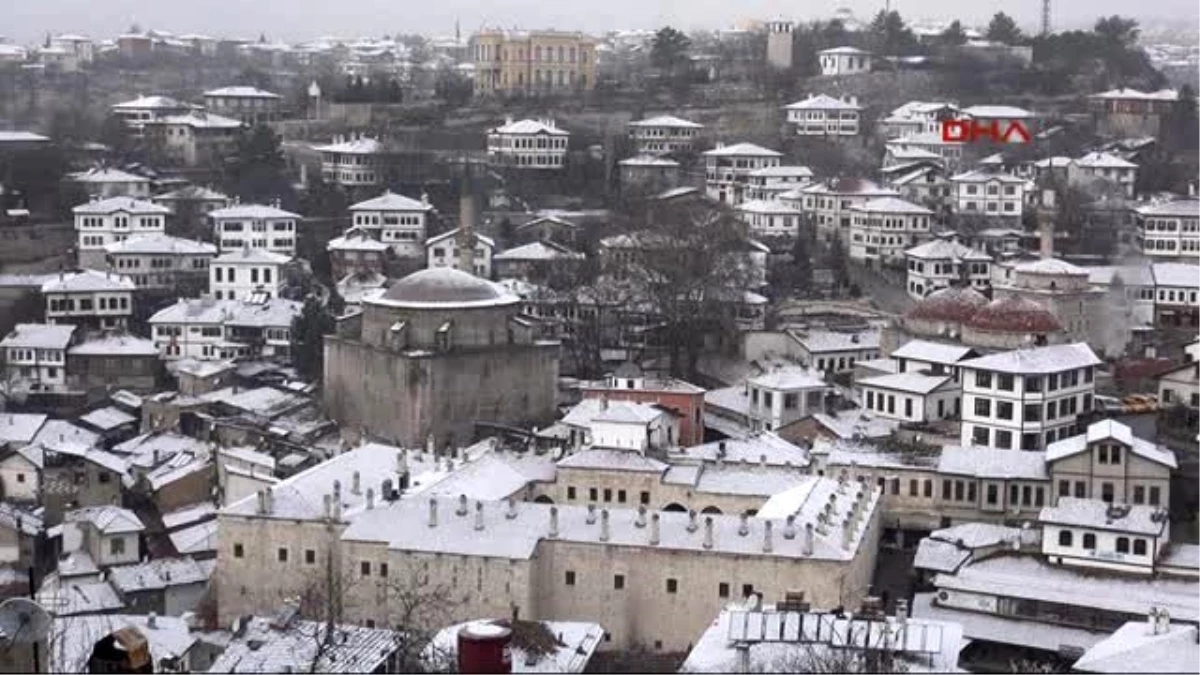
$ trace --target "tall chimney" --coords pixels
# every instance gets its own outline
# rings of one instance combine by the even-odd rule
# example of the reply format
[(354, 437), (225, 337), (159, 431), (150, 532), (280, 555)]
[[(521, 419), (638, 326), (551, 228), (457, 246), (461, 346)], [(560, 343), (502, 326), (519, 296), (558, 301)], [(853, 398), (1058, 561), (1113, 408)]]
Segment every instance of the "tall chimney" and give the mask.
[(549, 511), (549, 520), (550, 518), (548, 537), (553, 539), (558, 537), (558, 510), (556, 506), (552, 506)]
[(795, 524), (795, 514), (789, 514), (786, 519), (783, 537), (788, 540), (794, 539), (796, 535)]
[(470, 274), (474, 274), (474, 235), (477, 216), (472, 171), (470, 164), (465, 164), (464, 169), (464, 175), (460, 195), (459, 229), (457, 237), (458, 255), (457, 265), (460, 270)]
[(366, 491), (366, 506), (367, 510), (372, 510), (374, 507), (374, 489), (369, 487)]
[(474, 528), (476, 531), (480, 531), (484, 529), (484, 507), (482, 501), (477, 501), (475, 507), (475, 519)]
[(465, 494), (460, 494), (459, 499), (459, 505), (456, 511), (456, 515), (461, 516), (467, 515), (468, 511), (468, 502), (467, 498)]
[(767, 519), (764, 523), (763, 553), (771, 553), (773, 549), (772, 535), (773, 527), (773, 522)]
[(609, 513), (608, 509), (601, 510), (600, 523), (601, 526), (599, 539), (603, 542), (609, 540)]
[(594, 524), (596, 521), (596, 508), (594, 503), (590, 503), (592, 504), (588, 504), (587, 510), (586, 523), (589, 524)]
[(852, 518), (848, 516), (843, 522), (842, 528), (843, 530), (843, 538), (842, 547), (846, 550), (850, 550), (854, 534), (854, 523)]
[(713, 524), (713, 520), (711, 516), (705, 518), (705, 526), (703, 546), (706, 549), (711, 549), (714, 544)]
[(741, 513), (738, 531), (739, 536), (746, 536), (749, 534), (748, 517), (746, 513)]
[(352, 481), (351, 494), (360, 494), (361, 490), (361, 476), (360, 472), (356, 470), (352, 475)]
[(517, 517), (517, 513), (516, 500), (514, 496), (510, 496), (507, 501), (508, 501), (508, 509), (506, 513), (506, 519), (514, 519)]
[(694, 509), (689, 511), (689, 517), (688, 522), (686, 528), (687, 532), (693, 532), (698, 529), (697, 520), (697, 514)]
[(658, 545), (660, 538), (660, 516), (657, 512), (651, 515), (650, 528), (650, 545)]
[(806, 523), (803, 544), (803, 553), (805, 556), (809, 556), (813, 555), (814, 549), (814, 528), (812, 523)]
[(437, 500), (436, 497), (429, 499), (429, 513), (428, 526), (432, 528), (437, 526)]
[(645, 527), (646, 523), (646, 513), (647, 511), (645, 505), (639, 505), (637, 512), (637, 517), (635, 521), (635, 526), (639, 528)]

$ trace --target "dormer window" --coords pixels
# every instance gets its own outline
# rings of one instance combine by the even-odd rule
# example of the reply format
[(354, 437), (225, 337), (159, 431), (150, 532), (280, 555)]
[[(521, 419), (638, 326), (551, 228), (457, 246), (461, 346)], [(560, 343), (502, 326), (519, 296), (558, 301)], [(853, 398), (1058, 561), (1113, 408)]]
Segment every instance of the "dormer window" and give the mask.
[(435, 342), (436, 348), (440, 351), (449, 351), (452, 345), (451, 334), (452, 321), (447, 321), (438, 328), (435, 335)]

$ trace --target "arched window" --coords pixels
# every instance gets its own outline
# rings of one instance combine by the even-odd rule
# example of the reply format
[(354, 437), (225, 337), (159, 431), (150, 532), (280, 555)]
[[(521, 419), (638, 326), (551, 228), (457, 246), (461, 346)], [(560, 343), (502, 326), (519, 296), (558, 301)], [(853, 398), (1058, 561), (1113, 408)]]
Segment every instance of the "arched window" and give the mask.
[(1091, 533), (1085, 533), (1083, 536), (1083, 543), (1082, 547), (1087, 550), (1094, 550), (1096, 547), (1096, 542), (1095, 535)]
[(1068, 547), (1073, 546), (1073, 532), (1069, 530), (1059, 530), (1058, 541), (1059, 546)]
[(719, 515), (723, 512), (717, 507), (713, 506), (709, 506), (702, 509), (701, 514), (710, 515)]
[(671, 503), (664, 507), (662, 510), (666, 512), (687, 512), (687, 510), (684, 506), (677, 503)]
[(1147, 554), (1147, 543), (1145, 539), (1139, 538), (1134, 540), (1133, 545), (1133, 554), (1143, 556)]
[(1129, 553), (1130, 543), (1128, 537), (1118, 537), (1116, 541), (1116, 552), (1121, 553)]
[(534, 503), (549, 504), (554, 504), (554, 500), (547, 495), (541, 495), (534, 499)]

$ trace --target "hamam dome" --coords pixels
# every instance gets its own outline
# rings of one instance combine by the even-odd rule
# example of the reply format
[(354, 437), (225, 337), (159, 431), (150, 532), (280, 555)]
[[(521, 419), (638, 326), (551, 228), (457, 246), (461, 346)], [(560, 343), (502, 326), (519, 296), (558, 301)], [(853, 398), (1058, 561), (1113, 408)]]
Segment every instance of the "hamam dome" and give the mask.
[(383, 305), (412, 308), (455, 308), (498, 307), (520, 303), (519, 298), (500, 285), (454, 268), (445, 267), (421, 270), (396, 281), (382, 296), (367, 302)]

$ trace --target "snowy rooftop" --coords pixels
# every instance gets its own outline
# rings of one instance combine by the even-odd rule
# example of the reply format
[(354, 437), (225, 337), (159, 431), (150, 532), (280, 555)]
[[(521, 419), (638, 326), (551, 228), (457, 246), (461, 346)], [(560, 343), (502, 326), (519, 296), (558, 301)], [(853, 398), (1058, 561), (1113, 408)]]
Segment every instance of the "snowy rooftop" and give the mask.
[(1086, 451), (1088, 444), (1109, 439), (1117, 440), (1127, 447), (1135, 454), (1157, 463), (1173, 468), (1177, 468), (1177, 461), (1173, 451), (1167, 448), (1133, 435), (1131, 428), (1113, 419), (1106, 419), (1091, 423), (1084, 434), (1080, 434), (1057, 441), (1048, 445), (1046, 449), (1046, 461), (1054, 461)]
[(704, 125), (680, 118), (668, 115), (663, 115), (630, 122), (628, 126), (635, 127), (666, 127), (679, 128), (702, 129)]
[(106, 506), (90, 507), (67, 512), (64, 517), (66, 522), (85, 522), (90, 523), (99, 531), (104, 534), (118, 534), (144, 531), (145, 526), (133, 511), (120, 507), (108, 505)]
[(221, 209), (217, 209), (209, 212), (209, 216), (215, 220), (250, 219), (290, 219), (294, 220), (301, 219), (300, 215), (273, 206), (257, 204), (238, 204)]
[(1195, 290), (1200, 286), (1200, 267), (1194, 264), (1178, 263), (1155, 263), (1150, 267), (1156, 286), (1165, 286), (1180, 287)]
[(1088, 649), (1075, 663), (1072, 668), (1076, 672), (1099, 673), (1184, 673), (1193, 671), (1200, 662), (1200, 641), (1197, 637), (1197, 626), (1171, 622), (1165, 632), (1155, 634), (1146, 620), (1128, 622), (1110, 636)]
[(777, 366), (764, 374), (749, 378), (747, 382), (752, 386), (776, 390), (817, 389), (823, 389), (827, 386), (820, 372), (800, 366), (781, 366)]
[(137, 287), (130, 277), (88, 269), (71, 274), (67, 274), (52, 278), (42, 285), (42, 293), (77, 293), (107, 291), (132, 291)]
[[(842, 439), (850, 439), (859, 438), (870, 439), (886, 437), (892, 435), (899, 426), (899, 421), (888, 419), (871, 414), (861, 408), (855, 408), (850, 410), (846, 410), (829, 413), (815, 413), (812, 418), (821, 425), (824, 429), (835, 437)], [(857, 365), (864, 365), (870, 362), (861, 362)]]
[(335, 139), (332, 143), (312, 147), (317, 151), (323, 153), (364, 154), (375, 154), (383, 152), (385, 145), (376, 139), (367, 137), (359, 137), (361, 138)]
[(1087, 270), (1073, 264), (1057, 258), (1041, 258), (1036, 260), (1017, 263), (1013, 268), (1014, 271), (1026, 274), (1061, 275), (1080, 276), (1087, 275)]
[(209, 671), (215, 673), (280, 673), (303, 672), (338, 673), (369, 673), (378, 670), (399, 647), (399, 634), (389, 630), (361, 627), (348, 624), (338, 624), (334, 630), (339, 639), (333, 640), (320, 652), (320, 646), (327, 643), (322, 637), (327, 629), (323, 623), (297, 619), (285, 629), (274, 628), (272, 618), (254, 617), (247, 623), (243, 634), (232, 638), (222, 654), (216, 658)]
[(558, 462), (558, 469), (604, 470), (662, 474), (668, 470), (670, 465), (632, 450), (593, 447), (570, 454)]
[(702, 153), (705, 157), (738, 156), (782, 157), (782, 153), (751, 143), (744, 142), (728, 145), (720, 145), (713, 149)]
[(1014, 350), (962, 361), (960, 365), (967, 368), (1021, 374), (1043, 374), (1054, 373), (1102, 364), (1089, 346), (1083, 343), (1075, 343)]
[(676, 168), (680, 166), (679, 162), (671, 159), (662, 157), (645, 155), (641, 155), (620, 160), (618, 164), (622, 166)]
[(72, 324), (17, 324), (13, 329), (0, 343), (0, 347), (12, 347), (42, 349), (66, 349), (70, 341), (76, 326)]
[(407, 197), (387, 190), (382, 195), (359, 202), (349, 206), (350, 211), (426, 211), (433, 209), (431, 205), (420, 200)]
[(1002, 119), (1006, 120), (1027, 119), (1036, 117), (1036, 114), (1030, 111), (1019, 107), (1000, 105), (977, 105), (962, 109), (962, 113), (969, 118), (986, 119)]
[(63, 582), (55, 577), (49, 577), (37, 594), (36, 602), (48, 609), (57, 617), (75, 617), (82, 615), (110, 613), (124, 608), (125, 604), (110, 584), (104, 581), (88, 582)]
[(217, 247), (212, 244), (181, 238), (159, 233), (141, 235), (133, 236), (127, 239), (105, 245), (105, 251), (110, 254), (140, 255), (216, 255)]
[(139, 356), (150, 357), (158, 355), (158, 351), (151, 340), (129, 335), (106, 335), (86, 340), (70, 348), (67, 352), (73, 356)]
[(790, 110), (860, 110), (863, 108), (856, 104), (824, 94), (817, 94), (800, 101), (794, 102), (786, 106), (785, 109)]
[(957, 242), (944, 239), (936, 239), (929, 242), (916, 246), (905, 251), (906, 256), (923, 260), (943, 260), (992, 261), (992, 256), (976, 250)]
[(193, 584), (206, 584), (213, 573), (216, 564), (216, 560), (197, 561), (187, 557), (178, 558), (160, 558), (132, 565), (118, 566), (109, 568), (109, 579), (115, 588), (123, 594), (165, 589), (171, 586)]
[(1141, 534), (1155, 536), (1163, 535), (1168, 521), (1163, 517), (1165, 510), (1147, 505), (1113, 505), (1097, 499), (1084, 499), (1069, 497), (1059, 497), (1056, 505), (1044, 507), (1038, 517), (1039, 522), (1047, 524), (1070, 525), (1115, 532)]
[(786, 202), (775, 200), (750, 200), (742, 203), (737, 206), (737, 210), (745, 213), (760, 214), (775, 214), (794, 215), (802, 213), (801, 209), (793, 204)]
[[(382, 508), (366, 511), (342, 535), (344, 540), (386, 543), (393, 550), (417, 551), (494, 558), (529, 559), (543, 540), (558, 540), (578, 544), (660, 548), (694, 553), (752, 555), (785, 559), (851, 560), (866, 531), (862, 525), (853, 530), (849, 548), (844, 547), (842, 522), (849, 517), (855, 494), (845, 493), (833, 513), (831, 527), (815, 530), (812, 556), (803, 553), (803, 523), (815, 521), (837, 489), (837, 482), (811, 476), (799, 487), (785, 493), (773, 516), (758, 515), (745, 521), (734, 515), (711, 515), (698, 520), (696, 531), (688, 530), (689, 514), (677, 512), (657, 512), (660, 522), (658, 543), (651, 543), (650, 516), (639, 526), (637, 509), (596, 510), (589, 524), (589, 508), (582, 506), (516, 502), (512, 504), (489, 502), (479, 511), (483, 519), (483, 529), (476, 529), (477, 505), (470, 505), (467, 515), (457, 515), (455, 500), (436, 500), (437, 526), (429, 527), (430, 501), (424, 499), (400, 500)], [(770, 518), (773, 526), (772, 551), (763, 552), (765, 518)], [(792, 538), (785, 536), (784, 516), (796, 514), (798, 534)], [(871, 493), (864, 496), (864, 517), (869, 520), (879, 495)], [(706, 524), (712, 519), (712, 547), (704, 547)], [(550, 529), (552, 508), (557, 510), (557, 534), (553, 537)], [(606, 539), (603, 532), (604, 513), (609, 513)], [(738, 532), (744, 522), (748, 531), (743, 535)]]
[(92, 411), (80, 417), (80, 421), (102, 431), (109, 431), (124, 425), (135, 424), (139, 419), (118, 409), (110, 406)]
[(933, 213), (930, 209), (896, 197), (882, 197), (868, 200), (861, 204), (850, 206), (851, 210), (872, 213), (899, 213), (911, 215), (932, 215)]
[(819, 438), (814, 441), (812, 452), (815, 455), (826, 455), (826, 466), (842, 469), (853, 467), (891, 469), (931, 469), (937, 466), (939, 455), (914, 452), (890, 451), (864, 440)]
[(809, 456), (806, 450), (785, 440), (772, 432), (762, 432), (741, 438), (732, 438), (676, 450), (670, 455), (672, 462), (702, 461), (710, 463), (715, 462), (720, 455), (725, 462), (732, 464), (749, 464), (758, 465), (764, 462), (767, 466), (788, 468), (793, 467), (800, 468), (809, 465)]
[(828, 330), (788, 331), (800, 344), (812, 354), (880, 349), (880, 331), (875, 329), (855, 332), (845, 332)]
[(784, 467), (761, 464), (761, 459), (754, 461), (747, 459), (740, 462), (705, 463), (701, 465), (674, 464), (663, 478), (663, 483), (687, 485), (696, 491), (711, 494), (746, 496), (756, 496), (766, 499), (796, 487), (808, 478), (802, 466)]
[(196, 504), (185, 506), (162, 514), (163, 526), (169, 530), (211, 518), (216, 512), (216, 507), (210, 502), (201, 502)]
[(843, 178), (835, 180), (818, 182), (799, 189), (803, 194), (811, 194), (851, 195), (861, 197), (875, 197), (898, 196), (899, 192), (870, 180), (854, 178)]
[(1001, 172), (996, 172), (973, 170), (950, 176), (949, 180), (955, 182), (980, 183), (992, 181), (996, 181), (1001, 183), (1018, 184), (1022, 184), (1026, 183), (1026, 179)]
[(885, 389), (924, 395), (931, 393), (951, 381), (951, 377), (947, 375), (929, 375), (917, 372), (904, 372), (859, 379), (856, 383), (862, 387)]
[[(735, 605), (724, 608), (705, 631), (688, 654), (679, 672), (698, 673), (721, 673), (742, 672), (743, 658), (749, 658), (749, 672), (827, 672), (833, 663), (844, 664), (848, 645), (856, 656), (864, 653), (863, 647), (890, 644), (899, 672), (963, 672), (958, 666), (959, 653), (968, 642), (963, 639), (961, 626), (952, 622), (908, 618), (902, 630), (895, 617), (887, 617), (881, 621), (870, 621), (860, 618), (840, 618), (832, 614), (813, 612), (780, 612), (770, 605), (762, 611), (750, 611)], [(744, 654), (740, 646), (750, 642)], [(893, 642), (885, 643), (885, 633)], [(835, 665), (834, 670), (849, 666)]]
[(241, 412), (264, 417), (274, 417), (308, 401), (307, 397), (271, 387), (258, 387), (258, 388), (238, 390), (234, 389), (223, 389), (210, 392), (201, 396), (201, 398), (212, 403), (220, 403)]
[[(77, 182), (92, 183), (149, 183), (150, 179), (143, 176), (110, 167), (105, 167), (69, 174), (69, 179)], [(165, 207), (129, 197), (112, 197), (94, 203), (99, 204), (121, 200), (128, 205), (135, 205), (128, 208), (136, 208), (138, 213), (166, 213)], [(76, 213), (109, 213), (123, 209), (118, 208), (108, 211), (81, 211), (79, 206), (72, 210)], [(142, 206), (149, 203), (150, 207)], [(148, 208), (156, 210), (146, 210)]]
[(250, 86), (230, 86), (209, 90), (204, 92), (204, 96), (223, 97), (236, 97), (251, 98), (274, 99), (281, 99), (280, 95)]
[(508, 134), (543, 134), (561, 136), (568, 136), (569, 132), (545, 121), (529, 119), (525, 119), (517, 121), (510, 121), (504, 124), (491, 129), (489, 133)]
[(179, 555), (197, 555), (216, 551), (218, 543), (218, 524), (216, 520), (209, 520), (171, 532), (168, 536)]
[(146, 125), (181, 125), (191, 127), (195, 129), (238, 129), (244, 126), (243, 121), (211, 113), (198, 111), (190, 111), (184, 114), (170, 115), (146, 121)]
[(1100, 152), (1091, 152), (1073, 161), (1078, 166), (1092, 168), (1105, 168), (1134, 169), (1139, 168), (1137, 164), (1130, 162), (1110, 153)]
[[(47, 421), (48, 416), (44, 414), (24, 413), (0, 412), (0, 442), (9, 442), (15, 444), (26, 444), (32, 442), (39, 431)], [(0, 346), (6, 346), (1, 342)]]
[(214, 259), (212, 263), (228, 264), (275, 265), (282, 265), (288, 263), (291, 259), (290, 257), (264, 249), (247, 247), (226, 252)]
[(933, 342), (919, 339), (906, 342), (903, 346), (892, 352), (891, 358), (896, 359), (900, 358), (934, 364), (953, 365), (966, 358), (974, 355), (974, 350), (970, 347), (957, 344), (952, 344)]
[(1092, 95), (1089, 98), (1108, 99), (1169, 100), (1173, 101), (1178, 99), (1178, 91), (1170, 89), (1164, 89), (1152, 92), (1144, 92), (1139, 90), (1128, 88), (1119, 88)]
[(179, 101), (170, 97), (158, 95), (153, 95), (149, 96), (140, 96), (136, 99), (116, 104), (112, 107), (116, 109), (185, 109), (190, 107), (189, 104)]
[[(543, 621), (542, 625), (548, 633), (556, 638), (557, 642), (552, 652), (538, 655), (530, 653), (514, 642), (510, 644), (512, 673), (583, 673), (595, 651), (604, 638), (605, 632), (601, 624), (578, 621)], [(430, 660), (431, 672), (449, 672), (457, 668), (457, 640), (459, 632), (466, 627), (485, 632), (494, 626), (493, 621), (477, 620), (448, 627), (438, 632), (434, 637), (425, 657)]]
[(508, 249), (494, 256), (492, 261), (536, 261), (559, 260), (581, 260), (585, 257), (582, 253), (578, 253), (552, 241), (538, 241)]
[(980, 447), (944, 446), (937, 468), (939, 473), (962, 475), (980, 478), (1037, 480), (1046, 482), (1049, 478), (1044, 453)]
[(1144, 216), (1194, 218), (1200, 218), (1200, 199), (1192, 198), (1182, 198), (1158, 203), (1141, 207), (1136, 210), (1139, 215)]

